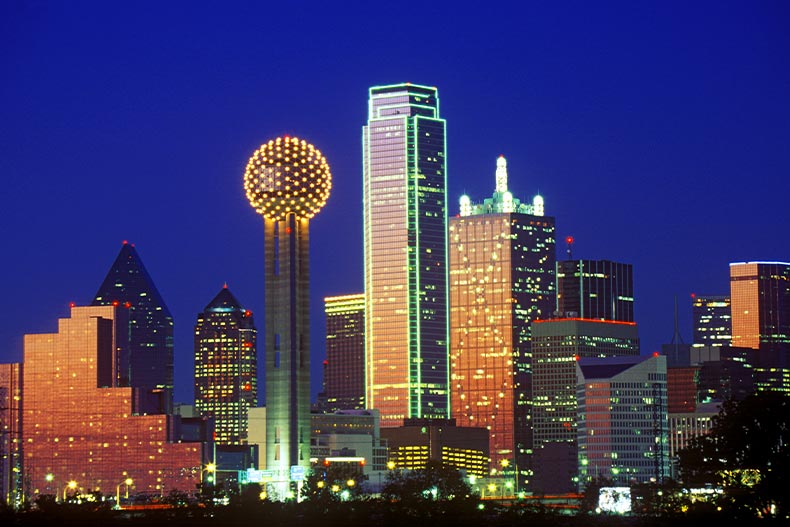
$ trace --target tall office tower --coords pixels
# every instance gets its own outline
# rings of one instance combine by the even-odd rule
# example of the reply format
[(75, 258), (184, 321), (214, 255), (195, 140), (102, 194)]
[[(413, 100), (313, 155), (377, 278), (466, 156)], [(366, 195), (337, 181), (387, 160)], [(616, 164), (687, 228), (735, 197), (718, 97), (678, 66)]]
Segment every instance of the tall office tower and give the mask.
[[(25, 335), (22, 392), (23, 407), (22, 432), (25, 478), (33, 495), (48, 494), (62, 496), (72, 488), (77, 492), (99, 491), (106, 496), (115, 496), (117, 487), (132, 478), (134, 492), (166, 493), (175, 490), (192, 493), (200, 479), (204, 458), (204, 442), (184, 442), (176, 434), (181, 427), (180, 417), (168, 414), (135, 415), (132, 408), (133, 387), (117, 387), (114, 377), (116, 353), (129, 345), (128, 318), (131, 310), (120, 306), (71, 307), (70, 317), (58, 320), (58, 333)], [(75, 482), (73, 487), (66, 487), (70, 481)]]
[(731, 344), (732, 336), (732, 322), (730, 297), (726, 296), (692, 295), (693, 339), (693, 344), (697, 346), (711, 345), (716, 346), (727, 346)]
[(559, 317), (606, 320), (628, 322), (634, 322), (633, 265), (605, 260), (567, 260), (557, 262), (557, 311)]
[(215, 442), (219, 445), (239, 445), (248, 443), (248, 413), (250, 408), (257, 406), (257, 379), (256, 330), (252, 313), (244, 308), (225, 285), (197, 317), (194, 340), (195, 362), (195, 406), (199, 415), (213, 417), (215, 425)]
[(781, 353), (785, 358), (790, 356), (790, 263), (776, 262), (743, 262), (730, 264), (730, 291), (732, 318), (732, 345)]
[(535, 492), (550, 493), (565, 493), (574, 491), (576, 487), (573, 479), (577, 474), (577, 423), (578, 415), (576, 385), (576, 362), (583, 358), (600, 358), (624, 356), (638, 356), (640, 352), (637, 325), (633, 322), (569, 319), (549, 319), (532, 323), (533, 389), (534, 470), (532, 486)]
[(364, 353), (365, 300), (364, 294), (325, 297), (326, 341), (326, 366), (324, 372), (325, 391), (324, 396), (327, 403), (327, 409), (336, 410), (364, 409), (365, 380)]
[(10, 509), (16, 509), (22, 505), (24, 497), (22, 464), (21, 419), (22, 402), (21, 397), (22, 365), (18, 363), (0, 364), (0, 510), (4, 504)]
[(331, 190), (331, 175), (328, 163), (319, 150), (305, 141), (295, 137), (283, 136), (264, 143), (249, 159), (244, 176), (244, 186), (249, 203), (264, 219), (265, 299), (265, 342), (264, 346), (266, 387), (266, 469), (275, 472), (275, 482), (269, 494), (275, 499), (285, 499), (291, 479), (297, 479), (310, 465), (310, 413), (309, 222), (325, 204)]
[(449, 234), (450, 284), (450, 329), (452, 414), (459, 426), (483, 427), (489, 429), (491, 470), (528, 475), (530, 470), (529, 455), (532, 449), (531, 410), (532, 357), (530, 347), (530, 322), (550, 315), (554, 307), (555, 231), (554, 217), (544, 216), (542, 197), (536, 195), (532, 205), (521, 204), (507, 189), (507, 160), (501, 155), (496, 164), (496, 185), (493, 197), (480, 204), (472, 204), (468, 196), (461, 196), (461, 214), (450, 219)]
[(370, 88), (368, 123), (363, 128), (364, 269), (366, 313), (366, 405), (380, 411), (382, 427), (401, 426), (406, 418), (449, 418), (447, 326), (446, 201), (445, 121), (440, 118), (437, 89), (406, 83)]
[(168, 413), (172, 410), (174, 353), (173, 342), (173, 318), (132, 243), (124, 241), (120, 252), (94, 297), (91, 305), (129, 305), (129, 346), (117, 360), (117, 373), (118, 385), (136, 388), (133, 405), (135, 413)]
[(633, 483), (645, 484), (653, 482), (660, 484), (670, 476), (666, 372), (666, 357), (656, 354), (650, 357), (621, 357), (580, 359), (576, 364), (578, 378), (577, 387), (579, 404), (577, 437), (578, 447), (579, 486), (581, 491), (593, 480), (604, 479), (611, 480), (615, 486), (627, 486)]

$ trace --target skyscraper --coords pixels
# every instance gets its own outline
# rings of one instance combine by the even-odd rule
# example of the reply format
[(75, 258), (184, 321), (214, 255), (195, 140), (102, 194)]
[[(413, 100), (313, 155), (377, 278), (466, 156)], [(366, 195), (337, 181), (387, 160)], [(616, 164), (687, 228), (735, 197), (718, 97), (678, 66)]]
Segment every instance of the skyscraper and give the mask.
[(215, 425), (215, 442), (219, 445), (235, 445), (246, 444), (248, 435), (248, 410), (257, 405), (257, 383), (256, 330), (252, 313), (244, 308), (225, 285), (197, 317), (194, 340), (195, 364), (195, 406), (199, 415), (213, 417)]
[(94, 297), (92, 306), (111, 305), (126, 305), (129, 309), (129, 347), (118, 357), (116, 374), (119, 386), (129, 386), (137, 389), (134, 396), (135, 413), (168, 413), (172, 410), (173, 370), (173, 319), (171, 314), (133, 245), (124, 241), (120, 252)]
[(661, 483), (670, 476), (667, 402), (666, 357), (656, 354), (650, 357), (620, 357), (579, 359), (576, 363), (578, 400), (579, 401), (577, 438), (579, 449), (579, 485), (582, 490), (591, 480), (606, 479), (619, 487), (634, 483)]
[(529, 473), (529, 454), (532, 449), (531, 407), (532, 397), (532, 354), (530, 346), (530, 321), (549, 316), (554, 307), (555, 231), (554, 217), (544, 216), (543, 198), (537, 195), (531, 204), (523, 204), (508, 191), (506, 159), (501, 155), (496, 162), (496, 185), (493, 197), (473, 205), (468, 196), (461, 196), (461, 213), (450, 219), (449, 234), (450, 286), (450, 339), (452, 414), (459, 426), (480, 427), (489, 429), (491, 466), (496, 471)]
[(22, 432), (25, 477), (33, 494), (60, 494), (66, 492), (66, 483), (73, 481), (77, 492), (99, 491), (105, 495), (114, 495), (119, 484), (131, 477), (136, 492), (165, 493), (175, 490), (193, 492), (200, 478), (204, 457), (203, 442), (186, 442), (176, 433), (180, 428), (180, 417), (168, 414), (136, 415), (132, 408), (133, 388), (117, 386), (114, 382), (114, 361), (118, 351), (128, 344), (128, 309), (121, 306), (71, 307), (70, 316), (59, 320), (57, 333), (25, 335), (22, 392), (23, 405)]
[(327, 161), (318, 149), (305, 141), (295, 137), (283, 136), (264, 143), (249, 159), (244, 176), (244, 186), (249, 203), (264, 218), (265, 326), (266, 423), (266, 469), (275, 472), (275, 483), (270, 494), (274, 499), (285, 499), (290, 481), (296, 480), (310, 465), (310, 413), (309, 222), (325, 204), (331, 190), (331, 175)]
[(634, 322), (634, 311), (633, 274), (632, 265), (605, 260), (567, 260), (557, 262), (557, 311), (559, 317), (564, 317), (629, 322)]
[(692, 301), (693, 333), (693, 344), (699, 346), (705, 345), (718, 346), (730, 345), (732, 338), (732, 322), (730, 297), (723, 295), (712, 296), (708, 295), (693, 295)]
[(449, 417), (447, 295), (445, 122), (440, 116), (437, 89), (406, 83), (370, 88), (368, 122), (363, 128), (364, 265), (366, 326), (366, 405), (380, 411), (382, 427), (400, 426), (408, 418), (445, 418)]
[(790, 357), (790, 263), (776, 262), (743, 262), (730, 264), (730, 290), (732, 321), (732, 346), (779, 352), (786, 357)]
[(325, 297), (326, 341), (326, 366), (324, 372), (325, 391), (324, 396), (329, 409), (335, 410), (364, 408), (365, 385), (364, 380), (364, 351), (365, 301), (364, 294)]
[(552, 319), (532, 322), (533, 390), (534, 472), (531, 485), (534, 491), (544, 493), (565, 493), (573, 491), (576, 486), (573, 479), (578, 472), (577, 459), (577, 431), (578, 409), (576, 387), (576, 364), (579, 359), (627, 356), (639, 356), (640, 350), (637, 324), (633, 322), (573, 319)]

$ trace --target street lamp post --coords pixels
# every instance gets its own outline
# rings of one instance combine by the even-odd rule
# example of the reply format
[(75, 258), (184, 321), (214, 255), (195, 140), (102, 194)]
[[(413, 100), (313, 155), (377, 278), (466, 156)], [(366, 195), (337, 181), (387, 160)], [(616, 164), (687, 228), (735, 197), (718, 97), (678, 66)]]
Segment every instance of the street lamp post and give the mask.
[(201, 484), (204, 480), (203, 476), (204, 472), (208, 474), (205, 479), (209, 483), (214, 483), (215, 479), (216, 465), (213, 463), (209, 463), (201, 472)]
[(77, 482), (73, 480), (70, 480), (64, 488), (63, 495), (63, 502), (66, 502), (68, 489), (74, 491), (77, 487)]
[(116, 488), (116, 508), (120, 510), (120, 487), (125, 484), (126, 485), (126, 489), (125, 496), (128, 500), (129, 492), (129, 486), (133, 485), (133, 480), (130, 478), (126, 478), (123, 482), (119, 483)]
[[(51, 493), (50, 492), (51, 484), (54, 480), (54, 475), (51, 473), (47, 473), (45, 476), (45, 480), (47, 483), (47, 494)], [(55, 493), (55, 501), (57, 501), (57, 490)]]

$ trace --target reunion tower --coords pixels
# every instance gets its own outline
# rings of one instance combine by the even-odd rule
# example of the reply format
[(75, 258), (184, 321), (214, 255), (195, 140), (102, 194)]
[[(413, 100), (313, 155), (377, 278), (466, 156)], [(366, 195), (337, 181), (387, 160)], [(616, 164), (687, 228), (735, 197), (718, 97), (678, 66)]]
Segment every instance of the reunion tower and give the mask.
[(309, 249), (309, 221), (325, 204), (331, 190), (331, 175), (328, 163), (319, 150), (305, 141), (295, 137), (283, 136), (264, 143), (249, 159), (244, 176), (244, 186), (249, 203), (264, 219), (265, 309), (266, 449), (266, 469), (275, 472), (278, 492), (285, 492), (288, 487), (285, 482), (300, 480), (299, 474), (309, 468), (310, 442)]

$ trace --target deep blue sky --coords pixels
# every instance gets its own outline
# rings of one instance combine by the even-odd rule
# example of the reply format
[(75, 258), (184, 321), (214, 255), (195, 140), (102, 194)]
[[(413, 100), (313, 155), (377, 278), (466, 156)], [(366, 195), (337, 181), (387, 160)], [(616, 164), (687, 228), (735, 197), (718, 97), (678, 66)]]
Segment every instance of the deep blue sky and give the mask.
[(334, 5), (330, 2), (115, 2), (6, 0), (0, 3), (0, 169), (4, 191), (0, 201), (1, 271), (4, 301), (0, 321), (0, 362), (21, 361), (23, 334), (56, 331), (56, 318), (68, 315), (68, 302), (89, 303), (125, 240), (133, 242), (175, 318), (176, 400), (192, 402), (192, 332), (196, 316), (225, 283), (263, 324), (263, 230), (241, 187), (247, 157), (264, 141), (286, 133), (308, 139), (324, 153), (332, 168), (334, 188), (325, 208), (311, 223), (313, 393), (318, 392), (324, 348), (323, 296), (362, 291), (361, 127), (365, 124), (369, 86), (408, 81), (437, 87), (447, 128), (448, 198), (452, 215), (462, 192), (479, 201), (493, 193), (496, 156), (508, 157), (511, 189), (522, 201), (540, 191), (557, 226), (558, 257), (565, 257), (564, 237), (575, 236), (573, 257), (617, 260), (634, 264), (636, 307), (643, 353), (653, 352), (673, 337), (673, 304), (677, 296), (682, 337), (690, 342), (690, 294), (727, 294), (729, 262), (751, 260), (790, 260), (790, 212), (790, 5), (786, 2), (488, 2), (465, 8), (457, 2), (359, 2)]

